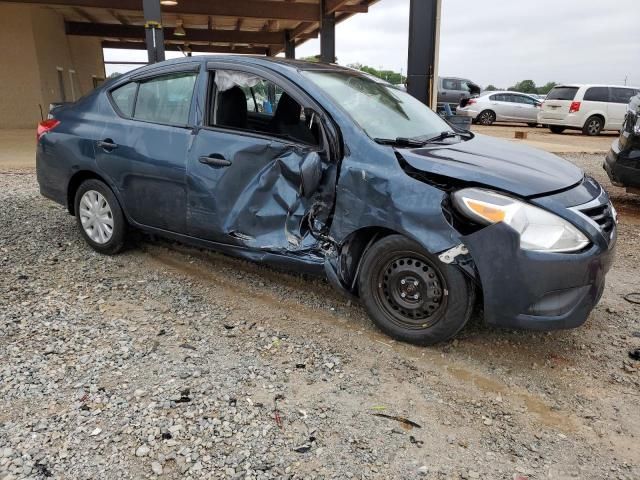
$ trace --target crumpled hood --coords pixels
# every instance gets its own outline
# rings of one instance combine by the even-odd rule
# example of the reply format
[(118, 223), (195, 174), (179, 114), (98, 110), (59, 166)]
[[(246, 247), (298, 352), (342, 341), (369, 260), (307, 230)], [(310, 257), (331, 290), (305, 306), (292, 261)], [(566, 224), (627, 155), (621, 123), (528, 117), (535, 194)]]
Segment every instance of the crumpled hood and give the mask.
[(473, 139), (450, 145), (429, 146), (415, 149), (399, 149), (398, 151), (408, 164), (416, 170), (474, 183), (509, 192), (524, 197), (528, 197), (565, 189), (581, 182), (584, 176), (582, 171), (571, 163), (555, 155), (533, 148), (477, 134)]

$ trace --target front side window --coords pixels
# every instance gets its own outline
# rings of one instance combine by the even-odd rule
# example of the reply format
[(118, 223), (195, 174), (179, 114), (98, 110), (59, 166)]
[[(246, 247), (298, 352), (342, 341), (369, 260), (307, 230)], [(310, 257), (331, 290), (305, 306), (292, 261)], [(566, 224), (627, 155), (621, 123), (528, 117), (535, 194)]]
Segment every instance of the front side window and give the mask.
[(133, 116), (135, 119), (164, 124), (180, 126), (188, 125), (189, 114), (197, 73), (178, 73), (150, 79), (140, 83)]
[(632, 97), (636, 94), (635, 90), (629, 88), (613, 87), (611, 89), (611, 102), (615, 103), (626, 104), (630, 103)]
[(607, 102), (609, 101), (609, 87), (592, 87), (587, 89), (584, 96), (584, 101), (588, 101)]
[(121, 114), (127, 117), (131, 117), (133, 114), (135, 99), (137, 88), (137, 83), (131, 82), (119, 87), (111, 92), (111, 97), (114, 103)]
[(311, 145), (319, 145), (320, 129), (317, 118), (309, 110), (305, 110), (295, 98), (273, 82), (256, 75), (239, 71), (219, 70), (212, 73), (215, 90), (210, 107), (209, 125), (215, 127), (244, 130), (260, 134), (284, 138)]
[(343, 108), (358, 125), (373, 139), (383, 139), (432, 137), (446, 131), (451, 131), (451, 127), (428, 107), (407, 93), (388, 84), (372, 80), (352, 71), (332, 71), (309, 70), (301, 72), (318, 87), (330, 96), (336, 104)]

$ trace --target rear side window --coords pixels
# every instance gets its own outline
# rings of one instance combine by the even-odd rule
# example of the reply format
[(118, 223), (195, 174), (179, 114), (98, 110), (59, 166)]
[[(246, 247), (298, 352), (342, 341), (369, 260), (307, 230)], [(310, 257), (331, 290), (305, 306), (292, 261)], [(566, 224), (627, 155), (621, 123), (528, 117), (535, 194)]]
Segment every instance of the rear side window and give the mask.
[(590, 87), (585, 93), (584, 97), (584, 101), (588, 101), (607, 102), (609, 101), (609, 87)]
[(140, 83), (133, 118), (157, 123), (180, 126), (187, 125), (196, 77), (197, 73), (179, 73), (159, 77)]
[(443, 80), (443, 88), (446, 90), (461, 90), (462, 88), (461, 84), (459, 80), (446, 78), (444, 79)]
[(119, 87), (111, 92), (111, 97), (117, 108), (121, 114), (127, 117), (132, 117), (137, 87), (137, 83), (131, 82)]
[(554, 87), (547, 96), (546, 100), (564, 100), (573, 101), (578, 91), (578, 87)]
[(506, 101), (505, 99), (505, 95), (503, 94), (496, 94), (490, 97), (492, 101)]
[(611, 102), (615, 103), (626, 104), (630, 103), (631, 98), (637, 93), (634, 89), (617, 87), (611, 87)]

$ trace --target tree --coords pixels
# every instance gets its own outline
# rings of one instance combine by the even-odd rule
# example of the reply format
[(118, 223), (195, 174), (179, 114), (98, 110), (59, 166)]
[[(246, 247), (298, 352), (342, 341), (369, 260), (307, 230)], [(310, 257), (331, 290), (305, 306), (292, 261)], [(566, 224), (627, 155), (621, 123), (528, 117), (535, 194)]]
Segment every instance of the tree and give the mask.
[(353, 63), (353, 64), (346, 65), (350, 68), (356, 69), (382, 79), (392, 84), (396, 85), (400, 84), (404, 84), (406, 78), (401, 73), (395, 72), (391, 70), (378, 70), (372, 67), (367, 66), (359, 63)]
[(539, 92), (538, 91), (535, 82), (532, 80), (524, 80), (517, 83), (513, 86), (508, 89), (514, 91), (525, 93), (535, 94)]
[(118, 72), (114, 72), (112, 73), (107, 77), (110, 78), (116, 78), (122, 75), (122, 73)]
[(485, 89), (485, 91), (497, 91), (498, 89), (493, 84), (489, 84)]
[(556, 83), (558, 82), (549, 82), (543, 86), (539, 87), (538, 86), (537, 92), (538, 94), (547, 95), (550, 91), (552, 89), (559, 84)]

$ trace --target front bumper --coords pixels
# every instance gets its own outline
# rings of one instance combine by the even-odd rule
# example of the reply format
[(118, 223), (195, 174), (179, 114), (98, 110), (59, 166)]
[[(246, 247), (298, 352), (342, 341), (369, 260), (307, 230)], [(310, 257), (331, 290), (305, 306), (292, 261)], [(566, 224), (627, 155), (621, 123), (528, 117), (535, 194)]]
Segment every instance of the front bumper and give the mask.
[(463, 238), (474, 262), (483, 292), (485, 321), (490, 324), (503, 327), (542, 330), (565, 329), (579, 326), (585, 322), (593, 308), (597, 305), (604, 289), (605, 277), (613, 262), (616, 239), (615, 227), (606, 246), (599, 242), (595, 243), (586, 251), (568, 254), (533, 252), (520, 249), (519, 234), (506, 225), (499, 223), (480, 230)]
[(617, 186), (621, 186), (635, 188), (640, 188), (640, 149), (635, 149), (621, 150), (620, 145), (620, 139), (615, 139), (610, 150), (606, 156), (603, 166), (612, 183)]

